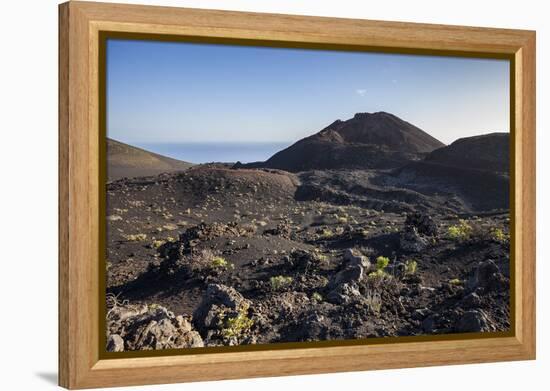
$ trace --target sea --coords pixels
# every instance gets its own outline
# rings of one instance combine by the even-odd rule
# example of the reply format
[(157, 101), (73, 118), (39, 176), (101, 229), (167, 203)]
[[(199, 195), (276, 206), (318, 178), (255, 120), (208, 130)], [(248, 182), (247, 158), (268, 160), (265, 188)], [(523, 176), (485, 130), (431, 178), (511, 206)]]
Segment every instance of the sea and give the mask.
[(176, 159), (196, 164), (216, 162), (229, 163), (234, 163), (238, 161), (242, 163), (248, 163), (261, 161), (265, 161), (279, 151), (291, 145), (294, 142), (250, 142), (246, 143), (228, 142), (214, 142), (196, 143), (132, 143), (137, 147), (162, 155)]

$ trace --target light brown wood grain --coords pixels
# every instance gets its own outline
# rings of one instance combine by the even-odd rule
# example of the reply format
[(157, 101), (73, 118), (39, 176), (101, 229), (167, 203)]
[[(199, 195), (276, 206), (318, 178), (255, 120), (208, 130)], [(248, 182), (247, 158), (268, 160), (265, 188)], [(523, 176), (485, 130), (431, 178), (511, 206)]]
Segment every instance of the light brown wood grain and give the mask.
[[(59, 383), (66, 388), (81, 388), (316, 373), (531, 359), (535, 358), (535, 33), (530, 31), (281, 15), (80, 2), (60, 4), (59, 109), (59, 280)], [(390, 49), (442, 51), (512, 55), (516, 63), (514, 128), (515, 142), (515, 230), (514, 234), (515, 280), (515, 335), (511, 337), (424, 342), (399, 342), (388, 344), (218, 353), (146, 358), (100, 359), (99, 348), (99, 205), (99, 153), (98, 36), (100, 31), (165, 34), (181, 36), (242, 39), (307, 44), (334, 44), (384, 50)]]

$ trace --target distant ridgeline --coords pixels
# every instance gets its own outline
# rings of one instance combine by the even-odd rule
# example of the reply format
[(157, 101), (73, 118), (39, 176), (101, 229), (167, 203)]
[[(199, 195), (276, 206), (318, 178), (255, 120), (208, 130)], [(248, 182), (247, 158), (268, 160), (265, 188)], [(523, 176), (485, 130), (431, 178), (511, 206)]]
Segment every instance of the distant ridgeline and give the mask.
[(372, 184), (378, 184), (383, 189), (409, 189), (430, 197), (439, 194), (446, 194), (467, 209), (474, 210), (509, 209), (509, 133), (495, 133), (459, 139), (447, 146), (417, 127), (389, 113), (378, 112), (374, 113), (358, 113), (351, 119), (345, 121), (337, 120), (316, 134), (302, 139), (263, 162), (247, 164), (236, 164), (234, 168), (269, 168), (297, 172), (316, 170), (376, 170), (372, 175)]

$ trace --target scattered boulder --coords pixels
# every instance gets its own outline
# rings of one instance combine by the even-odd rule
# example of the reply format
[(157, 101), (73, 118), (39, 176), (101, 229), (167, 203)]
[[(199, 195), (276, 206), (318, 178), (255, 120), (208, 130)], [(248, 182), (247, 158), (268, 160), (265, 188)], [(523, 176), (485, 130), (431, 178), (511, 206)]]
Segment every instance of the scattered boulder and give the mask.
[(249, 317), (252, 303), (231, 287), (219, 284), (209, 284), (202, 302), (194, 313), (194, 317), (197, 327), (206, 337), (206, 341), (209, 346), (220, 344), (231, 345), (235, 345), (245, 343), (254, 343), (254, 337), (248, 333), (254, 322)]
[(116, 306), (110, 310), (107, 318), (108, 324), (107, 351), (144, 350), (175, 349), (193, 347), (203, 347), (204, 343), (198, 332), (193, 329), (189, 321), (182, 316), (176, 316), (164, 307), (155, 305), (149, 306), (139, 306), (135, 307), (127, 305), (128, 306)]
[(331, 302), (337, 304), (348, 304), (356, 300), (362, 296), (356, 284), (354, 283), (342, 283), (334, 289), (327, 295), (327, 299)]
[(124, 341), (120, 335), (116, 334), (112, 334), (108, 336), (107, 343), (107, 351), (112, 352), (120, 352), (124, 351)]
[(438, 233), (437, 225), (429, 215), (426, 215), (419, 212), (416, 212), (407, 214), (405, 225), (406, 226), (414, 227), (420, 235), (430, 236), (435, 237)]
[(358, 283), (362, 281), (364, 277), (364, 268), (359, 265), (349, 265), (335, 274), (332, 278), (329, 283), (329, 287), (334, 289), (340, 285), (347, 283)]
[(301, 271), (306, 271), (315, 270), (319, 268), (324, 262), (323, 257), (316, 253), (304, 250), (298, 249), (292, 251), (289, 257), (286, 259), (290, 267), (294, 268)]
[(462, 305), (466, 308), (476, 308), (480, 306), (481, 304), (481, 299), (477, 293), (473, 292), (464, 297), (462, 300)]
[(279, 236), (283, 238), (290, 239), (292, 232), (292, 230), (290, 224), (286, 223), (280, 223), (274, 228), (265, 230), (263, 234), (268, 235)]
[(206, 291), (205, 296), (197, 312), (200, 313), (201, 308), (204, 309), (213, 305), (221, 305), (231, 309), (237, 309), (242, 307), (245, 305), (250, 306), (250, 301), (246, 299), (238, 292), (234, 288), (220, 284), (208, 284)]
[(180, 246), (180, 252), (186, 252), (198, 245), (201, 241), (205, 241), (224, 236), (231, 237), (250, 237), (254, 232), (255, 228), (251, 226), (246, 226), (240, 225), (236, 222), (231, 222), (227, 224), (215, 222), (211, 224), (201, 223), (200, 224), (189, 228), (179, 235), (178, 245)]
[(345, 283), (358, 284), (365, 278), (366, 272), (368, 272), (371, 267), (369, 259), (354, 249), (346, 249), (343, 256), (344, 262), (343, 268), (335, 274), (334, 274), (329, 282), (329, 288), (334, 289), (340, 285)]
[(499, 268), (493, 260), (490, 259), (479, 263), (473, 275), (468, 282), (468, 287), (470, 290), (474, 290), (480, 287), (490, 290), (497, 290), (507, 285), (508, 279), (502, 275)]
[(424, 237), (419, 234), (416, 227), (412, 226), (406, 226), (404, 230), (401, 234), (399, 239), (399, 243), (400, 247), (403, 251), (410, 252), (420, 252), (427, 248), (429, 244), (428, 240)]
[(416, 308), (412, 314), (412, 319), (419, 320), (426, 318), (431, 312), (428, 308), (418, 308), (417, 310)]
[(471, 310), (464, 313), (462, 317), (457, 321), (456, 328), (457, 332), (481, 332), (490, 330), (488, 326), (489, 322), (484, 312), (480, 310)]
[(369, 259), (365, 256), (361, 254), (356, 250), (352, 249), (346, 249), (344, 253), (344, 261), (350, 266), (360, 266), (367, 270), (371, 267)]
[(435, 319), (434, 315), (429, 315), (429, 316), (425, 318), (422, 322), (422, 328), (425, 333), (433, 333), (435, 329)]

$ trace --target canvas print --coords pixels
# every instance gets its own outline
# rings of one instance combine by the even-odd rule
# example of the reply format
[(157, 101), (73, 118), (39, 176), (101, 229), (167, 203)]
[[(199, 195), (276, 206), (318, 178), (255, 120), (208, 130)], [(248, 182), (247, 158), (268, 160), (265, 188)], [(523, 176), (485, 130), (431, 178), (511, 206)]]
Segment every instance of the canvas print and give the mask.
[(142, 40), (107, 39), (106, 54), (106, 149), (105, 350), (112, 352), (200, 348), (261, 344), (381, 339), (390, 341), (415, 336), (482, 335), (510, 331), (512, 319), (510, 312), (510, 66), (509, 60), (440, 56)]

